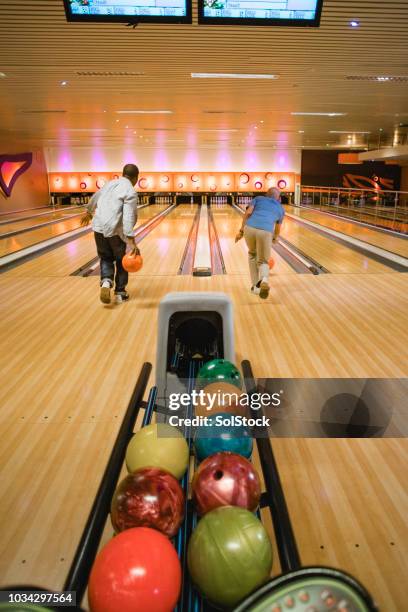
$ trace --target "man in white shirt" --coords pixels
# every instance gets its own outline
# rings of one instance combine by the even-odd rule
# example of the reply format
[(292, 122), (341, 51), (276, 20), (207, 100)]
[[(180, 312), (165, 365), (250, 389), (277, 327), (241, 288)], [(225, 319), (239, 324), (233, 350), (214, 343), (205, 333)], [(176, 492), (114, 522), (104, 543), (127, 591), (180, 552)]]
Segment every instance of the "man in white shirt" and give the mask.
[(91, 219), (98, 255), (100, 259), (101, 280), (100, 298), (103, 303), (109, 304), (111, 300), (111, 290), (115, 281), (115, 292), (116, 302), (122, 302), (129, 298), (126, 288), (128, 281), (128, 274), (122, 265), (122, 259), (125, 254), (127, 243), (131, 244), (135, 248), (134, 228), (137, 218), (137, 194), (134, 188), (138, 180), (139, 170), (135, 164), (126, 164), (123, 169), (123, 174), (121, 178), (112, 180), (105, 184), (102, 189), (94, 194), (86, 207), (87, 212), (82, 219), (81, 225), (87, 225)]

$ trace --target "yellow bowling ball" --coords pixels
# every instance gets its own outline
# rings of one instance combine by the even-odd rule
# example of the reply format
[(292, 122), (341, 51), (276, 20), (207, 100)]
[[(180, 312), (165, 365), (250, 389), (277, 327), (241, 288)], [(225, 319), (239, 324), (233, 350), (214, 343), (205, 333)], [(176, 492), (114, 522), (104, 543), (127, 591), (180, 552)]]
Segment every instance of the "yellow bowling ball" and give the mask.
[(156, 467), (169, 471), (176, 479), (181, 479), (187, 468), (189, 457), (189, 449), (186, 440), (179, 430), (165, 423), (151, 424), (139, 430), (131, 439), (128, 445), (126, 453), (126, 462), (127, 468), (130, 473), (138, 469), (148, 467)]

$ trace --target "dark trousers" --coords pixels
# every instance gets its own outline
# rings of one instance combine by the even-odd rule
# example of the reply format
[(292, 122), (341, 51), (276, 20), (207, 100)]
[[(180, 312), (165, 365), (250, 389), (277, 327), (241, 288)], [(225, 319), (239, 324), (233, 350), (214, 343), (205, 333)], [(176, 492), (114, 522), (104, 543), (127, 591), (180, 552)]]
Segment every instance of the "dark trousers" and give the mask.
[[(128, 281), (128, 272), (122, 267), (122, 259), (126, 251), (126, 243), (117, 235), (110, 237), (104, 237), (102, 233), (94, 232), (95, 239), (98, 257), (100, 258), (101, 282), (107, 278), (113, 283), (115, 280), (115, 292), (124, 291)], [(115, 271), (115, 263), (116, 265), (116, 274)]]

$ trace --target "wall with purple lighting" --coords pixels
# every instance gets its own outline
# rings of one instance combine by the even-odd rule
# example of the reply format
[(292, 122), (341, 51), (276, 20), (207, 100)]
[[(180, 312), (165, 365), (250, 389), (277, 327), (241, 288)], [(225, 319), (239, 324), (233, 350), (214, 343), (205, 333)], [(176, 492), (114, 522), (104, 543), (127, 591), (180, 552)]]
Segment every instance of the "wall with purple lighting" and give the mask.
[(237, 150), (226, 148), (198, 148), (192, 143), (179, 148), (168, 148), (164, 146), (147, 148), (137, 144), (133, 147), (127, 144), (120, 148), (108, 147), (102, 147), (99, 151), (94, 147), (65, 150), (51, 148), (46, 150), (46, 157), (49, 172), (79, 172), (87, 170), (106, 172), (115, 171), (126, 163), (133, 162), (137, 164), (141, 170), (155, 172), (186, 172), (199, 171), (203, 172), (238, 171), (279, 171), (300, 173), (301, 163), (301, 153), (297, 150), (273, 149), (257, 149), (249, 147), (245, 149)]
[(7, 150), (4, 146), (0, 154), (9, 155), (14, 155), (24, 153), (32, 153), (32, 160), (27, 170), (20, 174), (17, 178), (13, 186), (10, 196), (7, 197), (0, 188), (0, 212), (9, 212), (45, 206), (49, 204), (49, 198), (48, 177), (46, 164), (42, 150), (38, 149), (17, 148), (11, 146), (7, 146)]

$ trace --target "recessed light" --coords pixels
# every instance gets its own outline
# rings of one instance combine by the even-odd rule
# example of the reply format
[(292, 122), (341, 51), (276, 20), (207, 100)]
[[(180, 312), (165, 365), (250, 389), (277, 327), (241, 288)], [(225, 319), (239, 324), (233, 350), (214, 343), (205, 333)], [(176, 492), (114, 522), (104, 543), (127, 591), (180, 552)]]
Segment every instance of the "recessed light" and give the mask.
[(384, 130), (381, 128), (379, 128), (379, 131), (382, 132)]
[(5, 74), (7, 73), (1, 72), (0, 73), (0, 78), (6, 78), (7, 75)]
[(233, 79), (277, 79), (279, 75), (269, 74), (253, 74), (231, 73), (191, 73), (191, 78), (210, 78)]
[(260, 120), (260, 123), (264, 123), (264, 120)]
[(119, 122), (121, 120), (117, 119), (116, 122)]
[(369, 134), (372, 132), (368, 131), (355, 131), (351, 130), (347, 131), (334, 130), (330, 130), (329, 133), (334, 134)]
[(325, 112), (291, 112), (292, 117), (293, 116), (325, 116), (332, 117), (343, 116), (347, 115), (347, 113), (343, 113)]
[(61, 81), (60, 85), (63, 86), (69, 85), (68, 84), (68, 82), (66, 81)]
[(304, 132), (304, 130), (298, 130), (298, 133), (303, 134)]
[(351, 20), (349, 23), (350, 26), (353, 27), (358, 27), (360, 24), (360, 22), (356, 20)]
[(384, 76), (377, 76), (376, 79), (378, 81), (389, 81), (390, 79), (390, 77)]
[(169, 110), (117, 110), (116, 113), (119, 114), (172, 114), (173, 111)]

